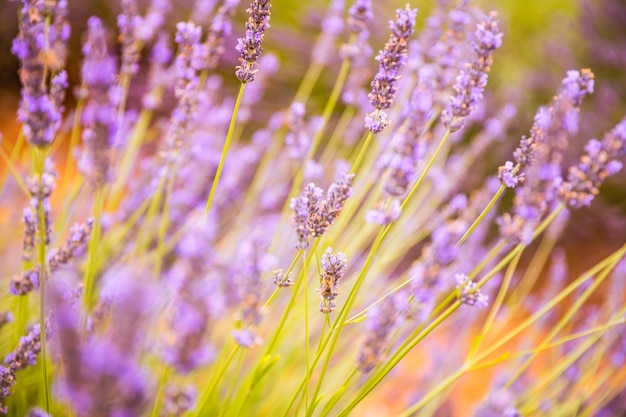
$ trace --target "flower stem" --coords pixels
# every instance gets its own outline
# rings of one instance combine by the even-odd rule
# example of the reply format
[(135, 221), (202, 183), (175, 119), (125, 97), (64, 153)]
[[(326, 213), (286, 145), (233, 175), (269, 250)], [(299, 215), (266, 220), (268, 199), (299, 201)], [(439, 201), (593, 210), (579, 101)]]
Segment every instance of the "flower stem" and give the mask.
[(97, 255), (101, 231), (101, 220), (103, 211), (105, 191), (103, 187), (99, 187), (95, 192), (94, 209), (94, 220), (93, 227), (88, 246), (88, 258), (84, 281), (84, 296), (83, 300), (87, 315), (93, 306), (93, 294), (95, 283), (95, 278), (98, 260)]
[(459, 246), (463, 244), (469, 237), (473, 232), (477, 226), (481, 223), (484, 218), (495, 205), (497, 201), (505, 190), (505, 186), (501, 185), (491, 200), (485, 208), (464, 234), (459, 240), (456, 245)]
[[(46, 289), (46, 253), (47, 227), (43, 201), (38, 201), (38, 231), (39, 233), (37, 245), (38, 252), (39, 274), (40, 308), (40, 315), (39, 319), (40, 333), (41, 356), (43, 385), (43, 398), (44, 408), (48, 414), (50, 407), (46, 351), (46, 336), (45, 319), (46, 309), (45, 305)], [(43, 177), (45, 166), (45, 150), (38, 148), (33, 148), (36, 174), (39, 176), (39, 187), (43, 187)]]
[(211, 208), (217, 186), (219, 182), (231, 141), (234, 133), (237, 116), (246, 83), (241, 83), (239, 91), (233, 111), (227, 135), (222, 152), (215, 176), (213, 180), (211, 188), (205, 209), (205, 217), (207, 217)]

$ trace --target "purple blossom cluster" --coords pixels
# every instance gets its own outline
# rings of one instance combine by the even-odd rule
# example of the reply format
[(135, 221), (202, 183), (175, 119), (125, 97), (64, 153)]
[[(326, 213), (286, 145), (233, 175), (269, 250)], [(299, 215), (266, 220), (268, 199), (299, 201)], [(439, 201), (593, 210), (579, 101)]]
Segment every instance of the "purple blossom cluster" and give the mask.
[(571, 208), (578, 208), (582, 206), (589, 206), (594, 197), (599, 193), (599, 188), (606, 178), (615, 174), (621, 170), (623, 164), (618, 159), (626, 154), (626, 119), (624, 119), (612, 130), (606, 133), (602, 141), (591, 139), (585, 147), (586, 154), (580, 157), (579, 164), (569, 168), (567, 180), (562, 183), (559, 189), (559, 195)]
[(331, 184), (326, 194), (326, 198), (323, 200), (323, 190), (312, 183), (305, 186), (303, 193), (298, 197), (291, 200), (290, 208), (292, 208), (296, 234), (298, 238), (297, 248), (302, 251), (307, 250), (311, 238), (317, 238), (323, 235), (334, 222), (340, 214), (344, 206), (346, 201), (352, 195), (352, 182), (355, 174), (345, 174), (340, 178)]
[(442, 114), (442, 121), (445, 127), (452, 132), (459, 130), (464, 126), (465, 120), (482, 99), (492, 63), (492, 53), (502, 45), (502, 34), (499, 30), (499, 21), (497, 12), (492, 12), (476, 26), (475, 39), (472, 45), (474, 55), (471, 62), (467, 63), (457, 78), (454, 88), (455, 93), (451, 98), (449, 104)]
[(408, 4), (404, 9), (397, 9), (396, 14), (396, 19), (388, 23), (391, 30), (388, 42), (376, 58), (379, 63), (379, 69), (371, 84), (372, 89), (368, 97), (371, 104), (375, 107), (376, 111), (367, 115), (365, 119), (365, 127), (376, 134), (389, 126), (387, 115), (383, 110), (391, 107), (394, 101), (400, 78), (400, 69), (406, 64), (408, 51), (408, 41), (413, 32), (418, 9), (411, 9)]
[(244, 84), (254, 81), (255, 75), (258, 70), (254, 69), (254, 64), (259, 58), (263, 50), (262, 45), (265, 30), (269, 28), (270, 10), (271, 7), (270, 0), (253, 0), (247, 10), (249, 17), (246, 23), (246, 34), (245, 38), (239, 38), (236, 49), (240, 54), (240, 64), (236, 70), (236, 76)]
[(338, 286), (338, 282), (343, 278), (347, 265), (347, 259), (345, 254), (341, 252), (334, 253), (329, 246), (322, 256), (321, 261), (322, 272), (320, 275), (320, 286), (319, 290), (321, 299), (320, 308), (320, 312), (327, 314), (333, 312), (336, 307), (335, 300), (341, 292)]
[(20, 32), (13, 42), (11, 51), (20, 60), (21, 68), (19, 73), (23, 88), (18, 117), (23, 124), (24, 135), (31, 144), (38, 147), (46, 147), (53, 142), (61, 123), (62, 105), (67, 84), (67, 75), (63, 69), (67, 52), (66, 45), (71, 31), (67, 22), (67, 0), (48, 2), (32, 0), (22, 0)]

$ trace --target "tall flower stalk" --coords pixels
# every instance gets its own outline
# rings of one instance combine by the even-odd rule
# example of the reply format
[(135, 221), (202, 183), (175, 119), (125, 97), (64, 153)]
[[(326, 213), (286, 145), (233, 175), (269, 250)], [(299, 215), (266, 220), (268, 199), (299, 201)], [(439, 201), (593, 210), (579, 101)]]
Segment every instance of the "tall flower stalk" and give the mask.
[(240, 65), (236, 67), (235, 75), (241, 83), (232, 114), (230, 123), (220, 159), (209, 193), (205, 209), (205, 216), (209, 213), (222, 172), (231, 141), (234, 134), (236, 120), (246, 84), (253, 81), (258, 70), (254, 67), (263, 50), (262, 45), (265, 32), (269, 27), (269, 22), (271, 14), (270, 9), (271, 7), (270, 0), (253, 0), (247, 10), (249, 17), (246, 26), (245, 38), (238, 38), (238, 43), (236, 48), (240, 55)]

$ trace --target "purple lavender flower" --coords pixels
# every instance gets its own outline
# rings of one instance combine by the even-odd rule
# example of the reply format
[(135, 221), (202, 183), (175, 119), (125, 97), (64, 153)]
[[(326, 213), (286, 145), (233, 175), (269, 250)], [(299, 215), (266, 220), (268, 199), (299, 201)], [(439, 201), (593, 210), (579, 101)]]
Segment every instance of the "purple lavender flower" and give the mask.
[(122, 13), (117, 16), (117, 22), (120, 34), (119, 39), (122, 45), (122, 61), (120, 69), (120, 74), (130, 76), (136, 74), (138, 70), (138, 63), (140, 51), (135, 34), (139, 26), (143, 23), (138, 13), (136, 0), (121, 0)]
[(286, 123), (288, 131), (285, 136), (285, 143), (291, 158), (298, 160), (303, 159), (306, 154), (311, 142), (311, 139), (305, 121), (305, 114), (306, 110), (304, 104), (299, 102), (293, 102), (286, 115)]
[(372, 53), (372, 49), (368, 42), (370, 34), (369, 29), (373, 16), (371, 0), (357, 0), (349, 9), (347, 22), (347, 26), (354, 39), (352, 43), (344, 43), (341, 47), (339, 52), (343, 59), (349, 59), (351, 62), (351, 66), (342, 96), (342, 100), (347, 104), (361, 107), (368, 101), (367, 94), (363, 88), (364, 84), (371, 78), (371, 71), (369, 67), (369, 59)]
[(236, 49), (240, 54), (240, 65), (236, 67), (236, 77), (243, 83), (253, 82), (255, 75), (258, 70), (254, 69), (254, 64), (260, 56), (263, 50), (262, 45), (265, 30), (269, 28), (270, 10), (271, 7), (270, 0), (253, 0), (247, 10), (250, 16), (246, 24), (246, 34), (245, 38), (239, 38)]
[(34, 213), (32, 207), (26, 207), (23, 212), (24, 231), (23, 235), (22, 244), (22, 260), (28, 261), (32, 259), (32, 253), (34, 248), (36, 236), (37, 221)]
[(67, 264), (75, 255), (78, 250), (86, 244), (90, 237), (93, 225), (94, 219), (90, 218), (86, 222), (74, 224), (70, 230), (70, 237), (66, 242), (57, 252), (53, 254), (49, 261), (50, 272), (54, 272), (63, 264)]
[(345, 174), (332, 184), (327, 191), (326, 198), (322, 199), (323, 191), (312, 183), (308, 184), (305, 188), (301, 196), (291, 200), (290, 207), (293, 212), (293, 216), (298, 242), (295, 247), (303, 251), (307, 249), (311, 237), (316, 238), (322, 236), (326, 231), (334, 222), (339, 215), (346, 201), (350, 196), (352, 192), (352, 181), (355, 174)]
[(14, 275), (11, 280), (9, 286), (9, 292), (14, 295), (19, 296), (23, 296), (39, 288), (40, 281), (39, 283), (40, 267), (36, 266), (20, 274)]
[(108, 52), (106, 41), (106, 33), (102, 23), (97, 17), (91, 17), (88, 21), (89, 30), (87, 40), (83, 47), (84, 60), (81, 71), (81, 75), (86, 89), (86, 102), (83, 114), (83, 139), (85, 147), (79, 163), (79, 167), (88, 180), (97, 188), (105, 184), (109, 178), (109, 170), (112, 146), (117, 126), (116, 119), (116, 97), (112, 96), (116, 69), (115, 59)]
[(168, 416), (183, 416), (187, 412), (194, 408), (197, 396), (197, 389), (192, 385), (179, 386), (171, 385), (165, 391), (164, 407)]
[(142, 415), (154, 396), (149, 390), (150, 381), (146, 372), (137, 362), (137, 355), (145, 338), (146, 324), (152, 309), (151, 302), (156, 305), (159, 301), (148, 282), (139, 278), (147, 275), (134, 271), (132, 277), (126, 272), (115, 268), (108, 271), (102, 278), (103, 285), (103, 297), (111, 299), (111, 315), (108, 326), (89, 336), (84, 334), (79, 316), (81, 312), (68, 301), (68, 297), (73, 297), (73, 287), (63, 279), (54, 280), (51, 288), (51, 299), (55, 313), (57, 335), (53, 344), (64, 365), (57, 384), (58, 394), (71, 405), (75, 415), (93, 417)]
[(454, 87), (455, 95), (451, 97), (448, 107), (442, 112), (442, 121), (445, 127), (452, 132), (459, 130), (464, 126), (465, 119), (483, 98), (483, 93), (487, 83), (488, 75), (492, 62), (492, 52), (500, 47), (502, 43), (502, 35), (499, 31), (499, 20), (496, 12), (491, 12), (487, 18), (477, 25), (477, 29), (475, 33), (475, 40), (472, 45), (474, 52), (472, 63), (467, 63), (457, 78), (457, 82)]
[(374, 16), (372, 8), (372, 0), (355, 0), (354, 4), (349, 8), (348, 13), (347, 25), (349, 30), (354, 33), (359, 35), (365, 33), (366, 39), (369, 35), (369, 26)]
[(235, 270), (235, 275), (233, 279), (237, 287), (240, 303), (239, 328), (232, 332), (234, 338), (242, 347), (251, 347), (262, 342), (262, 339), (256, 335), (254, 328), (262, 321), (262, 302), (263, 284), (261, 280), (261, 274), (268, 269), (269, 265), (273, 262), (271, 257), (265, 253), (264, 244), (260, 239), (255, 238), (243, 243), (238, 258), (239, 265)]
[(283, 288), (291, 286), (294, 284), (292, 277), (292, 273), (290, 272), (286, 276), (283, 269), (277, 269), (273, 271), (273, 283), (279, 288)]
[(175, 95), (178, 100), (178, 104), (172, 113), (166, 137), (166, 144), (167, 150), (165, 157), (169, 165), (175, 163), (180, 148), (192, 122), (195, 118), (198, 99), (199, 76), (204, 64), (204, 49), (200, 42), (203, 29), (192, 22), (180, 22), (176, 26), (177, 30), (175, 40), (178, 46), (178, 54), (175, 61), (176, 75)]
[(32, 409), (27, 413), (26, 417), (50, 417), (52, 416), (41, 409), (37, 407), (36, 407)]
[(241, 0), (226, 0), (221, 2), (219, 7), (215, 13), (207, 34), (207, 39), (203, 45), (205, 54), (203, 70), (209, 70), (213, 69), (217, 66), (219, 58), (224, 54), (225, 49), (224, 45), (225, 39), (231, 33), (231, 25), (230, 20)]
[(540, 108), (535, 117), (529, 138), (523, 137), (519, 147), (515, 151), (513, 155), (518, 165), (506, 164), (501, 180), (509, 173), (512, 178), (511, 183), (516, 181), (520, 184), (523, 177), (523, 185), (517, 188), (514, 200), (514, 213), (504, 215), (497, 220), (502, 235), (509, 241), (529, 243), (536, 226), (546, 211), (555, 204), (562, 178), (561, 177), (563, 154), (568, 144), (568, 135), (577, 131), (579, 108), (584, 97), (593, 91), (594, 76), (591, 71), (584, 69), (580, 71), (568, 71), (568, 72), (550, 106)]
[(5, 403), (5, 399), (12, 394), (11, 389), (15, 383), (16, 379), (16, 372), (27, 368), (36, 364), (37, 357), (41, 350), (40, 328), (38, 324), (32, 326), (29, 330), (27, 335), (21, 337), (16, 348), (3, 359), (6, 366), (0, 366), (0, 414), (6, 414), (7, 410)]
[(371, 103), (377, 110), (367, 115), (365, 121), (366, 128), (375, 133), (379, 132), (389, 125), (386, 114), (383, 110), (390, 108), (394, 101), (400, 77), (399, 71), (406, 63), (408, 51), (408, 39), (412, 35), (418, 9), (411, 9), (408, 4), (404, 9), (396, 9), (396, 20), (389, 22), (391, 33), (385, 47), (376, 58), (380, 63), (379, 70), (371, 84), (372, 90), (368, 97)]
[(559, 195), (570, 207), (577, 208), (590, 205), (591, 201), (599, 192), (599, 188), (605, 179), (621, 170), (623, 164), (616, 159), (626, 154), (626, 117), (612, 130), (606, 133), (602, 141), (591, 139), (585, 147), (586, 154), (580, 157), (579, 164), (569, 168), (567, 181), (563, 182), (559, 189)]
[(298, 243), (296, 244), (296, 248), (302, 251), (308, 249), (311, 233), (309, 226), (309, 220), (312, 214), (316, 212), (323, 195), (323, 190), (317, 187), (313, 183), (309, 183), (305, 188), (301, 196), (291, 200), (290, 207), (293, 212), (293, 218), (295, 225), (295, 231), (298, 238)]
[(456, 274), (455, 279), (457, 282), (457, 288), (459, 291), (459, 301), (464, 304), (471, 306), (475, 306), (478, 308), (485, 308), (488, 304), (488, 296), (481, 293), (477, 286), (477, 284), (470, 279), (466, 274)]
[(388, 346), (390, 336), (401, 320), (406, 308), (406, 300), (403, 298), (404, 294), (398, 294), (384, 299), (382, 303), (372, 308), (368, 314), (368, 319), (365, 331), (365, 338), (358, 354), (357, 361), (357, 365), (360, 371), (364, 373), (370, 372), (379, 363), (384, 359), (385, 350)]
[[(460, 70), (462, 70), (464, 62), (471, 58), (471, 49), (466, 47), (468, 35), (472, 32), (474, 20), (468, 1), (460, 1), (453, 8), (446, 13), (446, 6), (439, 3), (433, 16), (433, 20), (428, 22), (427, 29), (420, 40), (422, 46), (429, 49), (422, 54), (426, 60), (431, 62), (435, 69), (435, 81), (436, 88), (440, 93), (436, 97), (437, 104), (445, 107), (448, 97), (446, 92), (453, 86)], [(447, 24), (447, 28), (443, 30), (443, 24)]]
[(511, 161), (507, 161), (504, 165), (498, 168), (498, 178), (506, 187), (510, 188), (514, 188), (524, 180), (523, 173), (517, 175), (517, 170)]
[(165, 22), (165, 15), (169, 13), (172, 7), (169, 0), (152, 0), (145, 16), (134, 16), (130, 24), (133, 28), (133, 36), (137, 42), (146, 43), (154, 38)]
[[(11, 51), (17, 56), (21, 63), (20, 78), (23, 86), (18, 118), (24, 124), (23, 129), (24, 135), (31, 144), (38, 147), (44, 147), (51, 144), (60, 126), (62, 110), (58, 102), (59, 93), (49, 94), (47, 86), (46, 72), (49, 68), (59, 70), (63, 67), (65, 60), (65, 45), (70, 32), (66, 21), (67, 11), (67, 1), (49, 4), (45, 2), (30, 0), (23, 0), (21, 14), (21, 31), (13, 43)], [(50, 24), (46, 24), (46, 19), (49, 19)]]
[(311, 56), (313, 62), (319, 65), (327, 65), (335, 52), (335, 44), (338, 36), (342, 33), (344, 24), (342, 16), (345, 8), (345, 0), (332, 0), (328, 8), (328, 12), (322, 21), (322, 29), (321, 33), (312, 49)]
[(338, 282), (343, 278), (347, 265), (347, 259), (344, 253), (341, 252), (333, 253), (333, 249), (329, 247), (322, 256), (321, 260), (322, 274), (320, 274), (320, 288), (319, 290), (321, 299), (320, 306), (320, 311), (326, 314), (334, 312), (336, 305), (334, 301), (341, 291), (338, 286)]
[(352, 181), (355, 174), (344, 174), (343, 176), (331, 184), (327, 192), (326, 199), (320, 202), (318, 208), (314, 214), (310, 212), (309, 221), (309, 226), (312, 237), (321, 237), (334, 222), (341, 212), (347, 199), (352, 195)]

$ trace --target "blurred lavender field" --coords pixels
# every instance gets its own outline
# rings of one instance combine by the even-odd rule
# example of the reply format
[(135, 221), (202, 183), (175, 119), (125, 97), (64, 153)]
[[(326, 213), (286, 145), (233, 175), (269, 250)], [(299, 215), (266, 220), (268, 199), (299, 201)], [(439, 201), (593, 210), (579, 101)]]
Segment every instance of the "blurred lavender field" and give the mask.
[(283, 0), (101, 1), (23, 0), (0, 4), (0, 230), (0, 416), (478, 416), (621, 416), (626, 414), (626, 199), (626, 116), (624, 63), (626, 59), (626, 6), (616, 0), (586, 1), (500, 2), (449, 0), (426, 2), (347, 0), (296, 3)]

